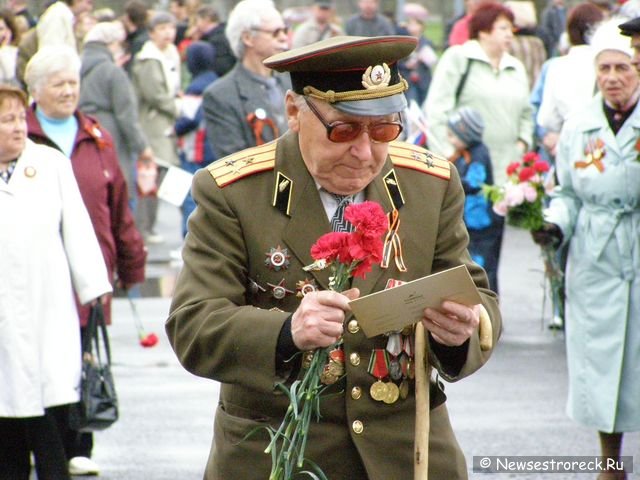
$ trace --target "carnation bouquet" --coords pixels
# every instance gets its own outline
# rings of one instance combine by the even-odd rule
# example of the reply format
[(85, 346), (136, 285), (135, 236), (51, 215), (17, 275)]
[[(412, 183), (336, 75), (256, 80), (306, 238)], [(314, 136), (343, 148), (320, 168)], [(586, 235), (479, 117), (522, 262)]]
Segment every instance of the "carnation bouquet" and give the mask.
[[(544, 224), (543, 210), (547, 199), (547, 187), (550, 174), (550, 165), (535, 152), (528, 152), (523, 156), (522, 160), (509, 164), (506, 170), (508, 178), (504, 185), (484, 185), (483, 192), (493, 204), (493, 211), (497, 214), (505, 217), (508, 224), (531, 231), (540, 230)], [(562, 280), (563, 273), (556, 257), (555, 249), (551, 247), (543, 247), (542, 251), (545, 270), (545, 277), (550, 283), (551, 297), (554, 310), (562, 317), (563, 303), (561, 296)]]
[[(303, 362), (303, 377), (295, 380), (289, 388), (281, 384), (278, 385), (289, 397), (290, 402), (284, 418), (278, 429), (268, 428), (271, 440), (265, 452), (272, 455), (272, 467), (269, 480), (289, 480), (300, 474), (316, 479), (327, 479), (320, 468), (312, 462), (305, 459), (304, 455), (311, 419), (320, 420), (320, 396), (329, 385), (336, 382), (344, 373), (344, 353), (341, 347), (342, 339), (329, 347), (315, 349)], [(346, 208), (344, 216), (354, 227), (353, 232), (332, 232), (321, 236), (311, 248), (311, 255), (315, 262), (304, 268), (308, 271), (330, 268), (332, 273), (329, 285), (331, 290), (340, 292), (348, 288), (352, 277), (364, 277), (372, 269), (372, 265), (382, 260), (383, 245), (382, 236), (387, 232), (389, 224), (387, 216), (380, 205), (374, 202), (367, 201), (359, 204), (351, 204)], [(313, 471), (300, 471), (306, 463)]]

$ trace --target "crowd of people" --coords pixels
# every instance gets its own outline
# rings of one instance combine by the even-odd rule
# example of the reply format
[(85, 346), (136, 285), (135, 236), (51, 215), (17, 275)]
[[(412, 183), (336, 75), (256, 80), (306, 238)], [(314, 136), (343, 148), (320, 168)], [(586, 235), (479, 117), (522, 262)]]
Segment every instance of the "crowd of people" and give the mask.
[[(152, 10), (142, 0), (128, 0), (121, 12), (94, 8), (92, 0), (57, 0), (36, 16), (25, 1), (12, 0), (0, 10), (0, 199), (13, 227), (0, 232), (0, 244), (10, 261), (0, 295), (0, 384), (11, 386), (0, 390), (0, 480), (28, 480), (32, 459), (39, 480), (100, 473), (92, 458), (93, 435), (69, 428), (70, 407), (79, 400), (80, 344), (92, 304), (103, 303), (109, 324), (111, 291), (144, 282), (147, 246), (165, 242), (157, 228), (158, 190), (169, 167), (179, 167), (195, 176), (181, 208), (184, 248), (171, 254), (183, 261), (166, 329), (180, 362), (191, 372), (222, 383), (207, 478), (267, 478), (266, 436), (245, 437), (255, 427), (278, 427), (289, 401), (274, 385), (291, 385), (306, 367), (301, 352), (337, 345), (332, 360), (343, 372), (322, 403), (323, 419), (309, 430), (308, 457), (332, 478), (413, 478), (413, 425), (416, 420), (416, 386), (411, 376), (414, 330), (366, 339), (347, 301), (459, 265), (466, 265), (483, 302), (471, 307), (452, 302), (424, 311), (419, 325), (426, 331), (430, 367), (430, 473), (435, 478), (466, 478), (466, 463), (449, 422), (440, 376), (451, 382), (477, 371), (492, 354), (478, 343), (481, 312), (487, 312), (496, 344), (503, 324), (497, 302), (500, 258), (506, 219), (494, 211), (482, 188), (506, 183), (510, 164), (535, 151), (553, 166), (546, 180), (550, 186), (544, 225), (531, 233), (535, 243), (556, 250), (565, 270), (565, 309), (552, 322), (566, 334), (569, 381), (568, 415), (599, 433), (603, 457), (620, 458), (624, 432), (639, 431), (640, 300), (640, 2), (550, 0), (539, 18), (531, 1), (466, 0), (464, 11), (446, 25), (444, 39), (428, 38), (425, 32), (431, 13), (419, 2), (405, 2), (399, 19), (387, 16), (378, 0), (357, 0), (358, 11), (340, 18), (333, 0), (312, 0), (302, 20), (278, 9), (272, 0), (240, 0), (224, 19), (216, 8), (200, 0), (170, 0), (168, 10)], [(345, 293), (331, 292), (328, 272), (309, 271), (311, 245), (321, 234), (337, 229), (349, 204), (378, 201), (392, 220), (388, 240), (396, 262), (384, 262)], [(402, 393), (383, 407), (369, 390), (376, 380)], [(391, 448), (395, 454), (381, 462), (370, 453)], [(601, 472), (599, 479), (626, 479), (625, 472)], [(390, 363), (408, 361), (393, 374)]]

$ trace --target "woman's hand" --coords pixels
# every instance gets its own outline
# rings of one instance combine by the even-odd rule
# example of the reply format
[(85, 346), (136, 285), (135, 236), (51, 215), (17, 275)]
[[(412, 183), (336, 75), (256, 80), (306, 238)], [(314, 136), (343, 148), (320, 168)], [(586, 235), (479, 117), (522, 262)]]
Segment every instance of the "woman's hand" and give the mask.
[(531, 235), (534, 242), (535, 243), (543, 247), (551, 246), (555, 248), (562, 243), (563, 235), (561, 230), (557, 224), (545, 222), (540, 230), (531, 231)]

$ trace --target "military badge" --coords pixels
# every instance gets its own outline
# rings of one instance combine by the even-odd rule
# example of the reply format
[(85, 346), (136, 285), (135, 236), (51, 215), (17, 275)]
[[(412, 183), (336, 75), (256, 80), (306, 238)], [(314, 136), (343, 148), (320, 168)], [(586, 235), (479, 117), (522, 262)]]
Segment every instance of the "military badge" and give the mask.
[(280, 300), (284, 298), (289, 294), (294, 294), (295, 292), (285, 287), (285, 281), (283, 278), (278, 284), (274, 284), (268, 283), (267, 284), (272, 290), (272, 295), (275, 299)]
[(290, 255), (287, 248), (281, 248), (279, 244), (276, 248), (270, 248), (270, 251), (265, 253), (265, 265), (270, 269), (276, 271), (284, 270), (288, 268), (290, 264)]
[(296, 284), (297, 297), (302, 298), (307, 294), (317, 291), (317, 286), (314, 280), (306, 278), (303, 280), (299, 280)]

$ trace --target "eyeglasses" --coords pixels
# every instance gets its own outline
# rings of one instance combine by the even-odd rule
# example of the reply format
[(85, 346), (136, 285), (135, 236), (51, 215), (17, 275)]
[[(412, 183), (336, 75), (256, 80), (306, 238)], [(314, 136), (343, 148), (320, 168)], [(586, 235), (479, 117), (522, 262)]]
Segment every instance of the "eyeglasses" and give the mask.
[(284, 26), (286, 27), (280, 27), (273, 30), (258, 28), (257, 27), (251, 28), (252, 31), (256, 31), (268, 34), (271, 34), (272, 37), (275, 38), (279, 37), (281, 33), (282, 34), (287, 35), (289, 30), (288, 27)]
[(348, 122), (336, 121), (331, 123), (327, 123), (314, 104), (305, 96), (305, 101), (311, 110), (326, 129), (328, 139), (333, 142), (338, 143), (349, 142), (355, 140), (363, 131), (367, 132), (371, 140), (376, 143), (387, 143), (397, 139), (403, 129), (402, 122), (379, 122), (370, 124), (366, 124), (358, 122)]

